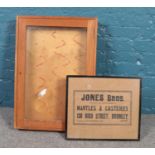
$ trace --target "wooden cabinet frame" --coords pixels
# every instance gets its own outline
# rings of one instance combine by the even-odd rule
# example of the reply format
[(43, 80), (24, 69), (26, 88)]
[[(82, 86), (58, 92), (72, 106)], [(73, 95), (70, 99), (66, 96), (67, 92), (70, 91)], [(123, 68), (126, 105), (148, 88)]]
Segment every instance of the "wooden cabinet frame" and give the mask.
[(55, 120), (51, 121), (42, 121), (27, 119), (25, 117), (25, 103), (25, 94), (26, 64), (26, 44), (27, 28), (28, 26), (41, 27), (45, 27), (72, 28), (85, 28), (86, 30), (86, 37), (87, 41), (86, 50), (86, 71), (85, 75), (95, 75), (96, 69), (96, 56), (97, 24), (97, 19), (95, 18), (70, 17), (64, 17), (32, 16), (18, 16), (17, 19), (16, 39), (16, 43), (15, 74), (15, 95), (14, 100), (15, 104), (14, 111), (14, 127), (19, 129), (38, 130), (60, 131), (64, 131), (65, 129), (65, 118), (63, 121), (59, 120), (59, 121)]

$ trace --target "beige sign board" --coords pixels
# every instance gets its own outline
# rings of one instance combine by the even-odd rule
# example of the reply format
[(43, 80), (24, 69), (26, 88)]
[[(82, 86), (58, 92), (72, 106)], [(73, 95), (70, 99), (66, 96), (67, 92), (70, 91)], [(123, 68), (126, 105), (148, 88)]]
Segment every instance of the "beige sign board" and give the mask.
[(68, 76), (68, 91), (67, 100), (68, 104), (67, 111), (68, 112), (67, 117), (67, 138), (70, 139), (124, 139), (135, 140), (139, 139), (140, 105), (140, 86), (141, 80), (138, 78), (127, 78), (111, 77), (105, 78), (107, 77), (83, 76)]

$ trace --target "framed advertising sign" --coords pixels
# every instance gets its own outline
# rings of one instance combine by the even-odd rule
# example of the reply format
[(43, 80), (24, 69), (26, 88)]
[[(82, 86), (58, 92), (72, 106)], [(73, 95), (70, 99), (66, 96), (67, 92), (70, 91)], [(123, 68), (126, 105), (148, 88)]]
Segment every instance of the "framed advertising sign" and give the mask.
[(77, 75), (95, 75), (96, 67), (96, 54), (97, 20), (96, 18), (68, 17), (59, 17), (25, 16), (18, 16), (17, 19), (16, 42), (16, 55), (15, 78), (15, 101), (14, 124), (15, 128), (21, 129), (38, 130), (42, 130), (65, 131), (65, 111), (66, 75), (70, 74)]
[(67, 79), (67, 139), (107, 139), (124, 140), (139, 140), (140, 136), (140, 111), (141, 79), (139, 78), (110, 77), (84, 76), (68, 76)]

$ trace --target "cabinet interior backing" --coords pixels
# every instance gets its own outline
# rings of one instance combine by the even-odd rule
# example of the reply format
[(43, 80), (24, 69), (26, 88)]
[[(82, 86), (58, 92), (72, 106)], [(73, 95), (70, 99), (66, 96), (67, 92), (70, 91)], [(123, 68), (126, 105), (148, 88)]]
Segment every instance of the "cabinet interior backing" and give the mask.
[(87, 46), (86, 33), (87, 35), (86, 29), (80, 28), (63, 28), (45, 27), (27, 26), (26, 38), (27, 42), (26, 47), (26, 63), (25, 86), (25, 119), (40, 121), (60, 121), (65, 122), (65, 108), (66, 80), (66, 75), (82, 75), (86, 74), (86, 44)]

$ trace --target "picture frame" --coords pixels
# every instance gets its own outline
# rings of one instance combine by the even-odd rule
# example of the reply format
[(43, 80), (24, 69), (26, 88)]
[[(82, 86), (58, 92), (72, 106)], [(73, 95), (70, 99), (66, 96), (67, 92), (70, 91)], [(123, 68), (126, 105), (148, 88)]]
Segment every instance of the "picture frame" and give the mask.
[(83, 140), (129, 140), (140, 140), (140, 135), (141, 113), (141, 87), (142, 79), (138, 77), (131, 77), (109, 76), (89, 76), (71, 75), (67, 75), (67, 88), (66, 101), (67, 105), (66, 112), (67, 116), (66, 123), (66, 139), (70, 139), (74, 140), (78, 139)]
[(32, 16), (17, 16), (16, 27), (16, 46), (15, 69), (15, 88), (14, 103), (15, 101), (14, 110), (14, 127), (18, 129), (37, 130), (60, 131), (65, 131), (65, 112), (66, 104), (65, 106), (66, 81), (65, 79), (67, 74), (80, 75), (95, 75), (96, 71), (96, 55), (97, 33), (97, 18), (74, 17)]

